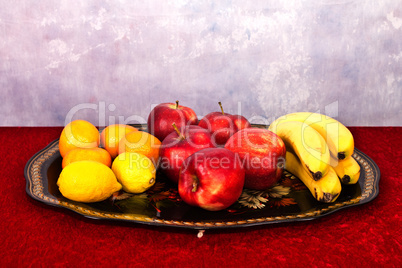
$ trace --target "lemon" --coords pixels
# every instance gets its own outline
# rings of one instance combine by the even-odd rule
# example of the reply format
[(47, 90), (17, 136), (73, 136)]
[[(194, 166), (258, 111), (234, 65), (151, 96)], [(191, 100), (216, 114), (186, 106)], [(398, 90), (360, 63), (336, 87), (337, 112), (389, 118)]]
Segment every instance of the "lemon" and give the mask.
[(126, 152), (118, 155), (115, 159), (112, 164), (112, 169), (116, 176), (118, 181), (122, 184), (124, 191), (131, 193), (142, 193), (154, 185), (155, 181), (156, 171), (155, 167), (151, 159), (141, 154), (132, 152)]
[(102, 201), (110, 197), (113, 193), (122, 189), (122, 185), (117, 181), (116, 177), (111, 169), (105, 165), (99, 162), (84, 160), (86, 161), (79, 161), (71, 163), (64, 168), (60, 174), (57, 184), (62, 195), (67, 198), (74, 201), (90, 203), (91, 202), (97, 202)]

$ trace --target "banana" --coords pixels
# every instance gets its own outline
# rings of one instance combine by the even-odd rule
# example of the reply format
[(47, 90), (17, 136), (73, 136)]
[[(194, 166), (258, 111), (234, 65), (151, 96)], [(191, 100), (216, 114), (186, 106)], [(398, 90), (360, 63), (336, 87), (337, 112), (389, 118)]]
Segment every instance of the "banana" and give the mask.
[(337, 199), (340, 194), (342, 187), (340, 182), (336, 173), (332, 167), (330, 167), (328, 173), (320, 179), (321, 180), (316, 181), (312, 178), (311, 174), (306, 171), (303, 167), (301, 161), (292, 152), (286, 151), (286, 164), (285, 169), (299, 178), (307, 187), (316, 200), (322, 202), (329, 203), (333, 202)]
[(334, 169), (342, 183), (345, 184), (355, 184), (358, 182), (360, 175), (360, 167), (356, 160), (352, 157), (348, 157), (348, 158), (342, 160), (338, 160), (331, 157), (331, 165)]
[(284, 142), (287, 150), (295, 152), (301, 161), (305, 169), (310, 172), (315, 180), (318, 180), (328, 172), (330, 161), (330, 153), (327, 145), (324, 139), (316, 130), (304, 123), (296, 121), (293, 122), (289, 121), (269, 126), (269, 130), (277, 134)]
[(273, 127), (284, 122), (291, 121), (296, 121), (303, 122), (311, 126), (323, 136), (327, 143), (329, 148), (332, 155), (340, 160), (345, 159), (349, 157), (353, 154), (354, 148), (354, 140), (352, 135), (348, 128), (346, 127), (338, 121), (328, 116), (316, 113), (306, 112), (296, 112), (298, 113), (293, 113), (282, 116), (275, 120), (271, 125)]

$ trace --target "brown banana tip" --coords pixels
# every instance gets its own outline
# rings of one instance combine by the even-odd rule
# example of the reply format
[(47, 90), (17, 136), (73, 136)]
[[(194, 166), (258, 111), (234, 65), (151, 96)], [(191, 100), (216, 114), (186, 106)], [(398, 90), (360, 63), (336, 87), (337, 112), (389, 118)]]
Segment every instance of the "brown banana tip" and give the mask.
[(341, 180), (343, 184), (344, 183), (346, 184), (350, 183), (350, 179), (351, 180), (349, 175), (344, 175)]
[(329, 193), (323, 193), (323, 197), (317, 201), (328, 203), (333, 202), (333, 200), (335, 200), (339, 194), (340, 193), (334, 194), (336, 195)]
[(339, 152), (338, 155), (338, 159), (341, 160), (345, 159), (346, 157), (345, 153), (343, 152)]
[(313, 178), (316, 182), (317, 181), (322, 178), (322, 174), (319, 170), (318, 172), (313, 173)]

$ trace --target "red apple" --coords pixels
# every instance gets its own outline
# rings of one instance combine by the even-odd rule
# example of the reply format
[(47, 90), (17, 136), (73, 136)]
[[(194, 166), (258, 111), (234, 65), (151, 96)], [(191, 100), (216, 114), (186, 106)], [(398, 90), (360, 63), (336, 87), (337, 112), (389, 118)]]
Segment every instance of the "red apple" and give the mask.
[(192, 125), (183, 128), (181, 131), (176, 127), (176, 131), (171, 133), (163, 140), (160, 151), (160, 167), (168, 178), (173, 182), (178, 183), (180, 171), (180, 169), (185, 159), (194, 153), (205, 148), (213, 148), (214, 146), (211, 140), (211, 133), (207, 130), (198, 126)]
[(221, 102), (218, 102), (221, 108), (221, 112), (213, 112), (208, 114), (200, 120), (198, 125), (202, 127), (210, 130), (213, 135), (213, 141), (218, 145), (224, 145), (231, 136), (238, 131), (242, 129), (247, 128), (251, 126), (248, 120), (244, 117), (240, 115), (232, 115), (224, 112)]
[(175, 123), (179, 129), (187, 125), (196, 125), (198, 122), (197, 115), (191, 108), (180, 105), (178, 101), (175, 103), (163, 103), (156, 106), (153, 109), (149, 114), (147, 123), (149, 132), (156, 137), (161, 141), (163, 141), (165, 137), (175, 130), (171, 124)]
[(226, 143), (225, 148), (232, 151), (238, 155), (246, 172), (245, 183), (244, 187), (249, 189), (262, 190), (266, 189), (274, 185), (281, 177), (284, 165), (286, 150), (284, 143), (281, 138), (274, 133), (266, 129), (256, 128), (253, 127), (241, 130), (234, 134)]
[(197, 206), (206, 210), (215, 211), (221, 210), (226, 208), (233, 204), (241, 195), (244, 183), (245, 172), (241, 165), (239, 160), (233, 152), (224, 148), (207, 148), (199, 151), (188, 157), (183, 164), (180, 174), (178, 186), (179, 194), (183, 201), (192, 206)]

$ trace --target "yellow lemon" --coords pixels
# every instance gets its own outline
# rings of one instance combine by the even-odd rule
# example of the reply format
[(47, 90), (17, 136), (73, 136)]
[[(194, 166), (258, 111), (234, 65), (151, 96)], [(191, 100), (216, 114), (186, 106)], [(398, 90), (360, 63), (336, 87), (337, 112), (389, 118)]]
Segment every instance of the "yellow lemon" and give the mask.
[(154, 185), (155, 181), (156, 171), (155, 167), (152, 161), (147, 157), (141, 154), (132, 152), (124, 152), (126, 153), (119, 154), (114, 160), (112, 164), (112, 169), (116, 176), (118, 181), (122, 184), (124, 191), (131, 193), (142, 193)]
[(71, 163), (62, 170), (58, 179), (57, 184), (62, 195), (67, 198), (74, 201), (90, 203), (91, 202), (100, 202), (110, 197), (113, 193), (122, 189), (122, 185), (117, 181), (116, 177), (111, 169), (100, 162), (84, 160), (86, 161), (79, 161)]

